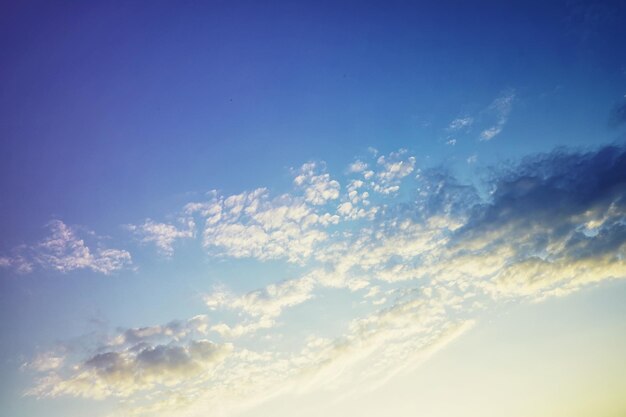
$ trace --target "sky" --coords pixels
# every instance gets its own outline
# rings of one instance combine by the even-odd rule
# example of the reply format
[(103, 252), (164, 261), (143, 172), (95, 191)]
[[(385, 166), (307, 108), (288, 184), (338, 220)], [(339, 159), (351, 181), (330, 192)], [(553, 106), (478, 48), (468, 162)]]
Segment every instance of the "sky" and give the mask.
[(626, 1), (251, 2), (239, 1), (38, 2), (29, 0), (3, 4), (0, 26), (0, 415), (15, 417), (135, 417), (380, 416), (460, 417), (465, 416), (612, 417), (626, 415), (626, 64)]

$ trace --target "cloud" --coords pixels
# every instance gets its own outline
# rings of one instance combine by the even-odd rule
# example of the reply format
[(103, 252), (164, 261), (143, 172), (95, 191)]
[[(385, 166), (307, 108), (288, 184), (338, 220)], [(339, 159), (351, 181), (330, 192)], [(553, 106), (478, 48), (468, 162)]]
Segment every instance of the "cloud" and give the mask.
[(473, 124), (474, 120), (472, 117), (468, 116), (464, 116), (464, 117), (457, 118), (451, 121), (446, 130), (451, 131), (449, 132), (454, 132), (468, 128)]
[(299, 187), (302, 187), (305, 192), (305, 201), (314, 205), (322, 205), (339, 197), (340, 185), (336, 180), (332, 180), (329, 174), (325, 173), (317, 173), (318, 167), (316, 163), (312, 162), (302, 165), (298, 173), (293, 182)]
[[(414, 171), (416, 160), (415, 156), (407, 156), (407, 151), (402, 149), (397, 152), (393, 152), (386, 156), (382, 155), (377, 160), (377, 165), (381, 168), (375, 174), (371, 182), (372, 187), (374, 191), (384, 194), (389, 194), (397, 192), (400, 188), (400, 181)], [(364, 178), (369, 179), (366, 171)]]
[(41, 241), (31, 246), (22, 245), (14, 249), (14, 255), (10, 257), (3, 257), (0, 266), (13, 267), (19, 272), (24, 273), (31, 272), (35, 266), (56, 270), (63, 273), (81, 269), (90, 269), (98, 273), (108, 274), (131, 265), (131, 254), (124, 250), (97, 247), (95, 250), (87, 246), (84, 240), (79, 237), (76, 230), (59, 220), (55, 220), (47, 224), (51, 234)]
[(494, 115), (496, 119), (496, 123), (490, 127), (482, 131), (480, 135), (480, 141), (486, 141), (491, 140), (501, 133), (509, 117), (515, 97), (515, 93), (512, 89), (505, 92), (491, 103), (487, 110), (487, 112)]
[(113, 346), (121, 346), (123, 345), (130, 346), (142, 343), (167, 340), (179, 341), (193, 334), (207, 335), (209, 322), (208, 316), (201, 314), (193, 317), (186, 321), (174, 320), (166, 324), (162, 325), (123, 329), (109, 341), (108, 345)]
[(142, 225), (129, 225), (128, 229), (134, 232), (139, 238), (142, 243), (154, 243), (160, 252), (170, 258), (174, 252), (174, 244), (176, 240), (190, 238), (194, 237), (195, 225), (192, 219), (187, 220), (186, 229), (179, 229), (175, 226), (171, 224), (161, 223), (157, 223), (148, 218)]
[(31, 369), (40, 373), (53, 371), (60, 368), (64, 364), (65, 360), (65, 355), (61, 352), (49, 351), (51, 352), (47, 352), (41, 353), (35, 357), (32, 361), (24, 363), (21, 368)]
[(353, 173), (357, 173), (365, 171), (368, 167), (366, 163), (359, 160), (358, 160), (351, 164), (350, 164), (348, 168), (348, 172)]
[(271, 284), (263, 289), (252, 291), (241, 296), (237, 296), (224, 290), (219, 290), (204, 297), (205, 304), (211, 309), (225, 309), (237, 311), (250, 317), (243, 323), (233, 326), (223, 323), (212, 326), (211, 330), (215, 331), (224, 337), (234, 338), (249, 334), (261, 329), (271, 328), (276, 324), (275, 320), (285, 308), (300, 304), (312, 298), (315, 285), (315, 280), (311, 277), (304, 277), (299, 279), (288, 280), (275, 284)]
[(263, 260), (284, 258), (293, 263), (301, 263), (312, 254), (317, 244), (326, 240), (327, 235), (324, 229), (327, 225), (338, 222), (338, 217), (322, 210), (315, 205), (308, 204), (306, 198), (289, 195), (284, 195), (271, 199), (266, 189), (258, 189), (253, 191), (225, 197), (216, 195), (211, 202), (188, 204), (185, 211), (190, 214), (199, 213), (204, 216), (203, 242), (206, 248), (217, 250), (217, 254), (239, 258), (251, 257)]
[[(367, 169), (352, 173), (334, 211), (306, 200), (306, 192), (271, 198), (268, 190), (261, 189), (229, 196), (214, 195), (211, 201), (189, 204), (185, 213), (205, 219), (204, 239), (222, 250), (220, 256), (254, 255), (261, 260), (293, 256), (300, 261), (293, 278), (241, 293), (222, 288), (203, 297), (209, 313), (161, 325), (122, 329), (79, 358), (51, 353), (31, 362), (43, 364), (29, 368), (41, 377), (29, 394), (54, 397), (64, 395), (94, 398), (125, 397), (123, 415), (171, 415), (174, 409), (192, 417), (222, 412), (226, 415), (281, 394), (338, 389), (348, 392), (372, 389), (397, 374), (408, 371), (471, 328), (484, 311), (511, 302), (539, 302), (609, 280), (626, 278), (626, 147), (610, 146), (587, 152), (560, 150), (530, 157), (515, 166), (496, 169), (482, 188), (490, 191), (487, 196), (442, 168), (421, 170), (416, 177), (415, 159), (405, 151), (379, 157), (369, 176)], [(324, 238), (303, 252), (298, 241), (308, 231), (324, 233)], [(375, 215), (352, 218), (350, 212), (377, 207)], [(228, 227), (243, 235), (235, 242), (224, 241)], [(413, 191), (409, 193), (375, 191), (397, 186)], [(255, 240), (247, 234), (257, 230), (262, 239)], [(336, 217), (334, 222), (322, 220), (324, 214)]]
[(100, 399), (112, 396), (119, 397), (127, 397), (137, 392), (150, 389), (158, 385), (173, 386), (193, 379), (202, 378), (202, 375), (217, 365), (227, 356), (231, 349), (230, 345), (218, 345), (207, 340), (196, 340), (184, 345), (137, 345), (125, 350), (98, 353), (67, 371), (70, 375), (63, 377), (54, 373), (39, 381), (39, 385), (27, 394), (42, 397), (55, 397), (61, 395), (68, 395), (89, 398)]

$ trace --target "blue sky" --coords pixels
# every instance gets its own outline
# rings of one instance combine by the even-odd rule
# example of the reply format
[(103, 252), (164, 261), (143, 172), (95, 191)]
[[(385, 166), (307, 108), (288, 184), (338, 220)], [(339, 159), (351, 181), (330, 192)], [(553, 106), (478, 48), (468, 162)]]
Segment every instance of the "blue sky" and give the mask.
[[(625, 293), (626, 99), (626, 4), (621, 1), (570, 1), (513, 5), (497, 2), (216, 2), (192, 2), (21, 2), (6, 6), (0, 18), (0, 309), (0, 412), (14, 416), (147, 415), (240, 415), (318, 413), (320, 403), (331, 417), (357, 408), (364, 414), (395, 397), (395, 415), (460, 416), (464, 411), (447, 409), (443, 390), (416, 404), (405, 388), (432, 378), (442, 381), (480, 380), (475, 396), (490, 392), (504, 399), (480, 410), (468, 394), (457, 398), (470, 415), (510, 415), (520, 404), (500, 391), (503, 374), (495, 370), (514, 360), (512, 352), (533, 352), (519, 359), (514, 381), (521, 399), (540, 395), (528, 388), (537, 380), (560, 384), (572, 377), (589, 382), (547, 397), (529, 414), (546, 416), (582, 408), (607, 417), (624, 412), (621, 349), (626, 346), (622, 300)], [(546, 370), (543, 377), (523, 370), (546, 368), (557, 351), (570, 345), (576, 331), (594, 338), (563, 357), (590, 357), (573, 375)], [(615, 381), (615, 392), (602, 396), (593, 389), (595, 379)], [(510, 357), (497, 366), (483, 363), (492, 351)], [(530, 332), (514, 346), (502, 344), (520, 331)], [(571, 326), (581, 310), (596, 318)], [(453, 365), (466, 359), (467, 369)]]

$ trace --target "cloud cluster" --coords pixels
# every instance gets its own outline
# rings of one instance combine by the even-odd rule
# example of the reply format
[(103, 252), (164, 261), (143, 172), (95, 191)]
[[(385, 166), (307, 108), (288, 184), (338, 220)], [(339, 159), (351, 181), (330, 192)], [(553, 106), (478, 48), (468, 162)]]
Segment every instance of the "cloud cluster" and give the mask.
[(14, 249), (13, 256), (0, 258), (0, 266), (11, 267), (22, 273), (30, 272), (37, 266), (62, 272), (67, 272), (82, 269), (90, 269), (98, 273), (108, 274), (128, 266), (132, 263), (129, 251), (99, 247), (95, 249), (91, 248), (78, 235), (76, 230), (59, 220), (55, 220), (47, 224), (51, 234), (41, 241), (31, 246), (20, 246)]
[(217, 344), (203, 338), (208, 332), (208, 318), (203, 314), (184, 321), (173, 321), (167, 324), (140, 328), (121, 329), (91, 355), (70, 366), (64, 366), (74, 358), (53, 352), (42, 353), (33, 361), (25, 366), (30, 369), (47, 373), (28, 394), (43, 397), (51, 397), (66, 395), (99, 399), (112, 396), (119, 397), (128, 397), (139, 391), (145, 391), (160, 386), (175, 386), (193, 379), (209, 377), (209, 373), (231, 352), (232, 346), (228, 344)]
[(305, 194), (304, 198), (306, 202), (315, 205), (322, 205), (332, 200), (336, 200), (339, 196), (340, 190), (340, 184), (335, 180), (331, 180), (329, 173), (317, 173), (317, 163), (311, 162), (303, 165), (300, 169), (298, 174), (293, 181), (295, 185), (304, 189)]
[(204, 219), (203, 243), (206, 248), (216, 250), (218, 254), (235, 257), (252, 257), (264, 260), (270, 259), (285, 258), (292, 262), (302, 262), (311, 255), (316, 244), (328, 238), (324, 229), (327, 225), (338, 222), (338, 216), (319, 210), (300, 197), (286, 194), (272, 199), (266, 189), (259, 189), (225, 197), (217, 194), (208, 202), (188, 204), (185, 210), (190, 215), (199, 214)]
[[(626, 148), (614, 145), (591, 152), (558, 151), (529, 158), (515, 167), (497, 170), (484, 188), (492, 191), (485, 199), (472, 185), (464, 184), (443, 169), (421, 170), (416, 178), (415, 158), (403, 151), (380, 157), (373, 163), (359, 161), (347, 169), (350, 176), (342, 193), (317, 204), (327, 187), (315, 185), (316, 192), (270, 198), (268, 190), (261, 189), (226, 197), (215, 194), (210, 201), (187, 205), (186, 214), (204, 219), (204, 245), (220, 249), (219, 256), (252, 256), (260, 260), (280, 258), (301, 263), (297, 276), (241, 295), (223, 287), (203, 296), (211, 315), (224, 318), (210, 324), (207, 316), (198, 316), (184, 322), (124, 330), (81, 360), (54, 360), (55, 354), (48, 355), (50, 366), (30, 367), (44, 375), (31, 394), (43, 396), (133, 397), (124, 415), (167, 415), (182, 408), (189, 416), (204, 415), (210, 410), (231, 411), (238, 405), (260, 402), (280, 393), (338, 388), (368, 389), (416, 365), (471, 327), (483, 311), (506, 301), (539, 301), (548, 297), (563, 296), (591, 284), (626, 277)], [(295, 186), (333, 181), (328, 177), (311, 174), (310, 166), (298, 172), (306, 177)], [(295, 306), (307, 307), (311, 318), (294, 323), (290, 313)], [(330, 293), (340, 294), (352, 308), (338, 308), (323, 295)], [(285, 341), (284, 326), (297, 324), (300, 340)], [(315, 317), (331, 310), (332, 325)], [(303, 242), (309, 232), (318, 234), (311, 244)], [(360, 216), (352, 210), (364, 210), (370, 214)], [(248, 337), (263, 329), (263, 337)], [(410, 192), (398, 192), (406, 185)]]

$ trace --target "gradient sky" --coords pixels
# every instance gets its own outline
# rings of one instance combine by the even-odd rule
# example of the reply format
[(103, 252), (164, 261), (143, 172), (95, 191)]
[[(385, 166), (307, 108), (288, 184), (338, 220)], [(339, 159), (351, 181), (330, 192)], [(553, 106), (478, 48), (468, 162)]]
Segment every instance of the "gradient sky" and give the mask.
[(4, 4), (0, 16), (0, 405), (0, 415), (13, 417), (232, 416), (469, 416), (610, 417), (626, 415), (626, 115), (626, 1), (571, 1), (539, 2), (331, 2), (64, 2), (21, 1)]

